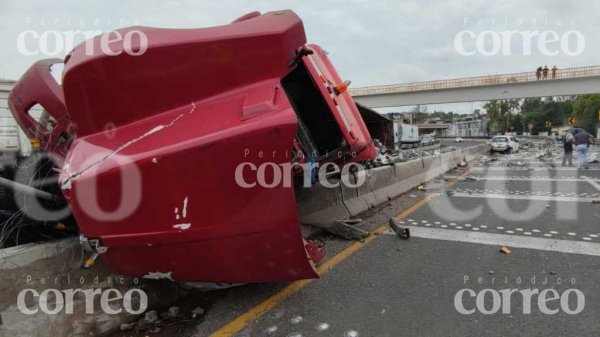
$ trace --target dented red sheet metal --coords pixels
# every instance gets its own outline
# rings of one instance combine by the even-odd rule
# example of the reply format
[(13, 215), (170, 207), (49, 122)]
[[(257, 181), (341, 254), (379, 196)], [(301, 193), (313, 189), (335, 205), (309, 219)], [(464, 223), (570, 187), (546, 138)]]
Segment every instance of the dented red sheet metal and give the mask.
[[(119, 30), (122, 35), (135, 30), (147, 37), (147, 45), (134, 40), (133, 50), (143, 52), (136, 56), (123, 53), (113, 56), (100, 52), (100, 38), (93, 39), (91, 56), (84, 45), (78, 46), (66, 59), (61, 90), (48, 84), (41, 68), (48, 68), (50, 61), (36, 65), (21, 79), (11, 94), (11, 110), (23, 128), (27, 127), (33, 137), (44, 135), (49, 149), (66, 154), (59, 181), (82, 233), (107, 248), (100, 258), (116, 272), (133, 276), (190, 281), (241, 283), (289, 280), (319, 277), (314, 266), (324, 255), (323, 248), (304, 241), (301, 235), (293, 184), (259, 184), (256, 167), (265, 173), (264, 181), (272, 182), (292, 163), (298, 129), (298, 116), (280, 82), (291, 71), (290, 64), (299, 48), (309, 48), (316, 53), (302, 59), (313, 76), (320, 80), (322, 75), (330, 81), (314, 83), (325, 94), (344, 137), (342, 151), (353, 154), (354, 161), (372, 159), (375, 153), (367, 130), (348, 93), (331, 94), (327, 86), (343, 83), (323, 52), (318, 46), (307, 45), (302, 21), (291, 10), (262, 14), (250, 13), (228, 25), (201, 29), (163, 29), (136, 27)], [(53, 117), (61, 122), (51, 137), (28, 118), (28, 109), (37, 102)], [(122, 42), (111, 45), (114, 51), (123, 49)]]

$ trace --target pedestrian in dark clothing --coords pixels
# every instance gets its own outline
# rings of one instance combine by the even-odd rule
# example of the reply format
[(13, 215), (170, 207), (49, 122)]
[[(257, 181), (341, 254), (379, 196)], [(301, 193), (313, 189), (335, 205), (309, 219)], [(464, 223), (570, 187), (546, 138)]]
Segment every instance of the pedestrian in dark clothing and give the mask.
[(549, 70), (547, 66), (546, 65), (543, 69), (543, 78), (546, 79), (547, 79), (548, 73)]
[(555, 66), (553, 66), (552, 70), (551, 68), (552, 72), (552, 79), (556, 79), (557, 67)]
[(536, 73), (537, 80), (540, 80), (542, 73), (542, 68), (541, 66), (537, 68)]
[(572, 167), (573, 165), (573, 142), (574, 138), (572, 133), (569, 130), (563, 137), (563, 143), (564, 155), (562, 161), (562, 166), (565, 166), (568, 160), (568, 166)]
[(593, 143), (593, 136), (585, 130), (581, 129), (576, 129), (574, 133), (574, 143), (577, 154), (578, 166), (581, 170), (581, 168), (587, 169), (588, 165), (587, 154), (589, 146)]

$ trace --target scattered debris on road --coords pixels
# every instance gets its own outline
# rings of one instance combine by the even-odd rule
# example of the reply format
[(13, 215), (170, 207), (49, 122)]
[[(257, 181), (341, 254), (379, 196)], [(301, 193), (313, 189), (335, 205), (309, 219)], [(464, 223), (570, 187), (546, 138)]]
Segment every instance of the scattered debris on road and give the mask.
[(389, 221), (389, 225), (392, 229), (397, 235), (400, 238), (405, 240), (410, 238), (410, 229), (406, 227), (401, 227), (396, 218), (394, 217), (390, 217)]

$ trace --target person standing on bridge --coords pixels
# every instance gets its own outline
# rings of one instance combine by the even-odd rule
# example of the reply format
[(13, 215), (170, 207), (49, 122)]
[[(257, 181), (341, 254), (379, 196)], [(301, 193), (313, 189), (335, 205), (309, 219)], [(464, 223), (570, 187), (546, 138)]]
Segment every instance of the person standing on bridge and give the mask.
[(542, 68), (543, 67), (539, 66), (536, 71), (536, 74), (537, 80), (540, 80), (542, 73)]
[(563, 137), (563, 143), (564, 155), (562, 161), (562, 166), (565, 166), (567, 161), (568, 161), (568, 166), (571, 167), (573, 166), (573, 142), (574, 138), (573, 135), (572, 130), (568, 130)]
[(589, 133), (583, 129), (575, 129), (574, 132), (574, 143), (576, 147), (577, 156), (579, 169), (588, 169), (587, 153), (589, 147), (593, 142), (593, 136)]
[(556, 79), (557, 67), (554, 65), (552, 69), (551, 68), (552, 72), (552, 79)]
[(547, 66), (544, 66), (543, 71), (543, 78), (544, 80), (547, 79), (548, 73), (549, 70)]

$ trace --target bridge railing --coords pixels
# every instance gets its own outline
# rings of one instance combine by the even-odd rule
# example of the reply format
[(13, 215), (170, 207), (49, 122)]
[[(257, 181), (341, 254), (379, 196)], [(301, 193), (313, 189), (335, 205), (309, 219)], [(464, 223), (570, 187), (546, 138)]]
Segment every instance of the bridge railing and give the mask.
[[(479, 86), (538, 81), (535, 70), (532, 72), (526, 72), (463, 78), (399, 84), (353, 88), (349, 90), (352, 96), (361, 96), (385, 94), (419, 91), (445, 89)], [(550, 68), (547, 79), (540, 79), (543, 81), (549, 81), (554, 79), (577, 78), (581, 77), (600, 76), (600, 66), (588, 66), (584, 67), (579, 67), (560, 69), (556, 70), (556, 75), (554, 78)]]

